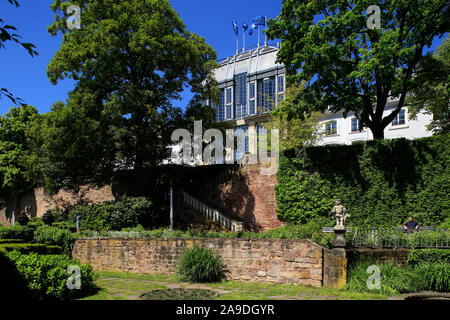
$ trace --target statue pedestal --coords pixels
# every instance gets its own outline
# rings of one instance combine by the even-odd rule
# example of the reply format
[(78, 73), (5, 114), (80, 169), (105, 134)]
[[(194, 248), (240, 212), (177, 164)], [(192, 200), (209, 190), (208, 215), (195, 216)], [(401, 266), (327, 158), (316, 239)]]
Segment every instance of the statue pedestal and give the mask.
[(332, 243), (333, 248), (345, 248), (347, 244), (345, 236), (346, 231), (345, 228), (335, 228), (334, 231), (334, 235)]

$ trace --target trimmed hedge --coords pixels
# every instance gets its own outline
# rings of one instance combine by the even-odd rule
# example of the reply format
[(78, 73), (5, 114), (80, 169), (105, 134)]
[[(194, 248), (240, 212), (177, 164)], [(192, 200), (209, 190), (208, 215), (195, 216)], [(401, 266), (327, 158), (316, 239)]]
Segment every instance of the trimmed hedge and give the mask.
[(276, 190), (279, 217), (285, 222), (304, 223), (315, 217), (330, 217), (335, 198), (341, 198), (352, 217), (348, 220), (350, 225), (389, 226), (403, 225), (409, 215), (413, 215), (421, 225), (439, 226), (449, 216), (450, 208), (450, 147), (450, 135), (446, 134), (414, 140), (399, 139), (379, 141), (369, 141), (361, 144), (349, 146), (332, 146), (301, 148), (287, 150), (281, 155)]
[[(26, 298), (33, 300), (68, 300), (85, 296), (93, 292), (96, 288), (94, 281), (96, 277), (90, 265), (83, 265), (77, 260), (71, 259), (64, 255), (40, 255), (33, 253), (28, 255), (22, 254), (17, 251), (3, 253), (7, 261), (0, 260), (3, 264), (9, 266), (10, 270), (15, 270), (10, 265), (15, 265), (16, 273), (14, 282), (10, 281), (6, 287), (0, 287), (0, 296), (7, 296), (10, 287), (15, 288), (16, 283), (25, 284), (29, 294)], [(71, 266), (79, 267), (80, 273), (81, 287), (78, 289), (69, 289), (67, 284), (70, 276), (74, 273), (69, 273)], [(0, 279), (4, 280), (1, 275)], [(1, 265), (0, 268), (5, 268)]]
[(23, 240), (21, 239), (0, 239), (0, 244), (18, 243), (23, 243)]
[(450, 265), (450, 249), (417, 249), (411, 251), (408, 256), (408, 265), (417, 265), (423, 263), (446, 263)]
[(26, 226), (16, 225), (10, 227), (4, 226), (6, 227), (0, 227), (0, 239), (21, 239), (25, 242), (29, 242), (33, 240), (33, 235), (34, 229), (30, 227)]
[(16, 250), (17, 251), (23, 254), (35, 253), (44, 254), (61, 254), (62, 252), (62, 248), (58, 246), (50, 246), (43, 244), (38, 244), (16, 243), (9, 243), (7, 244), (0, 244), (0, 252), (7, 252)]

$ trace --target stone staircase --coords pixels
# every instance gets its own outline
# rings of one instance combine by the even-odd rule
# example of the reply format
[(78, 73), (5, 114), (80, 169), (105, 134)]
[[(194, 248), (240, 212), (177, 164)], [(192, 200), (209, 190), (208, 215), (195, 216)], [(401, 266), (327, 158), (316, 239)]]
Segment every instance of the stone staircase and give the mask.
[(231, 231), (243, 231), (243, 222), (241, 222), (231, 219), (215, 209), (210, 208), (210, 207), (202, 202), (191, 195), (180, 189), (180, 201), (183, 205), (183, 206), (191, 209), (201, 214), (209, 221), (211, 221), (221, 226), (225, 229)]

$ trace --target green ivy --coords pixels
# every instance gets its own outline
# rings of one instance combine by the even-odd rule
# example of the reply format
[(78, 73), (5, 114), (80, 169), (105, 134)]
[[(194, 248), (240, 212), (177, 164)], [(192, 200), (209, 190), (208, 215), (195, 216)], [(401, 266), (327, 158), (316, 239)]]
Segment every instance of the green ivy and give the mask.
[(390, 226), (398, 226), (404, 223), (411, 214), (422, 225), (440, 226), (449, 216), (450, 210), (450, 151), (448, 147), (450, 143), (450, 134), (413, 140), (399, 139), (379, 141), (369, 141), (365, 143), (349, 146), (333, 146), (300, 148), (287, 150), (281, 155), (276, 191), (279, 217), (285, 222), (304, 223), (316, 217), (330, 217), (335, 198), (340, 198), (351, 215), (349, 225)]

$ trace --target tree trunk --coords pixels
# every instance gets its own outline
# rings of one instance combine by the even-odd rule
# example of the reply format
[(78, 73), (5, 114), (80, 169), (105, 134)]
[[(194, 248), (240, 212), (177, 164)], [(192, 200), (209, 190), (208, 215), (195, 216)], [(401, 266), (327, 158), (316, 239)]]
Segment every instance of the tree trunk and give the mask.
[(379, 125), (375, 125), (370, 128), (372, 132), (374, 141), (375, 140), (383, 140), (384, 138), (384, 129), (386, 129), (381, 127), (383, 126)]

